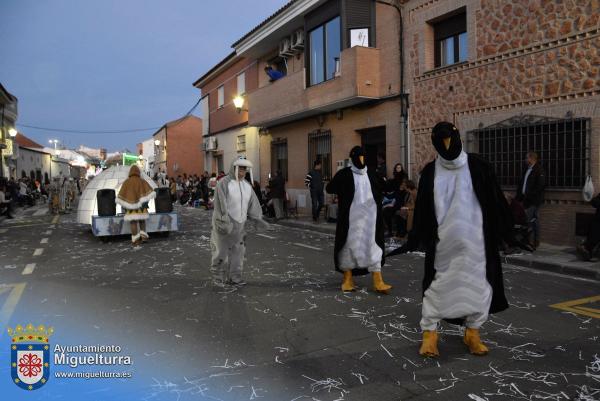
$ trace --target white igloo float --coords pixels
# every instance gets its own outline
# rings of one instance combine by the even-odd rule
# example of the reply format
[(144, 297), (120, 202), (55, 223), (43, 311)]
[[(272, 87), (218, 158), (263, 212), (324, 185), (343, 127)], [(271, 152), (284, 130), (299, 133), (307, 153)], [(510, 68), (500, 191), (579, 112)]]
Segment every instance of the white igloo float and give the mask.
[[(97, 191), (104, 189), (113, 189), (117, 195), (124, 181), (128, 178), (129, 172), (131, 166), (114, 166), (105, 170), (89, 181), (82, 193), (79, 200), (77, 216), (77, 222), (81, 224), (89, 225), (94, 235), (103, 237), (108, 236), (130, 234), (130, 225), (125, 222), (123, 216), (123, 211), (120, 205), (116, 204), (116, 216), (98, 216)], [(176, 212), (160, 213), (156, 213), (155, 200), (153, 199), (148, 203), (150, 216), (146, 223), (146, 232), (169, 232), (178, 230), (178, 217)], [(158, 187), (149, 176), (141, 171), (141, 178), (148, 182), (154, 190)]]

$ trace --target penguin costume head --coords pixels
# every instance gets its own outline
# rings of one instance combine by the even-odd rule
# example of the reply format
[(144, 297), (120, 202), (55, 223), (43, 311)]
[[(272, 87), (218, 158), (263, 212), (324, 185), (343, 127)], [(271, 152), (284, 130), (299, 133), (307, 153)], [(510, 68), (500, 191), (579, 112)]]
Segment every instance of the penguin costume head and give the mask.
[(353, 165), (358, 169), (362, 169), (366, 167), (365, 160), (365, 156), (364, 149), (360, 146), (355, 146), (350, 152), (349, 156), (351, 160)]
[(440, 156), (444, 159), (450, 161), (454, 160), (459, 157), (462, 151), (462, 143), (459, 130), (451, 123), (447, 122), (440, 122), (434, 126), (431, 137), (433, 145)]

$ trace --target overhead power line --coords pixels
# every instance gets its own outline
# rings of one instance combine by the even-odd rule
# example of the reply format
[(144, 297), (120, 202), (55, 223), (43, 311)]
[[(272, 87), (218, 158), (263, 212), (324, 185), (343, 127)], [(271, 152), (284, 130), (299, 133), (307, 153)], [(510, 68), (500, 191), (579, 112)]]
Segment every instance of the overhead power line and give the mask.
[[(149, 131), (156, 131), (162, 127), (162, 126), (143, 128), (122, 129), (112, 130), (90, 130), (86, 129), (82, 130), (71, 129), (57, 128), (45, 127), (20, 123), (16, 123), (17, 126), (21, 127), (41, 130), (46, 131), (65, 133), (84, 134), (108, 134), (129, 133)], [(192, 114), (199, 104), (201, 100), (200, 98), (191, 109), (183, 116), (173, 122), (170, 126), (176, 125)]]
[(22, 127), (42, 130), (47, 131), (59, 132), (66, 133), (72, 133), (95, 134), (113, 134), (117, 133), (140, 132), (145, 131), (156, 130), (161, 127), (143, 128), (128, 129), (118, 130), (79, 130), (56, 128), (42, 127), (19, 123), (15, 125)]

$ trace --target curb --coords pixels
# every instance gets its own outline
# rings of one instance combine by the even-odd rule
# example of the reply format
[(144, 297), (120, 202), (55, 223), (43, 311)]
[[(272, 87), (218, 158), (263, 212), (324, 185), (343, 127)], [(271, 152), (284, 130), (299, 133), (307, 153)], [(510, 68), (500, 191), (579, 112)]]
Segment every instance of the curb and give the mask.
[[(524, 267), (537, 270), (546, 271), (600, 281), (600, 268), (581, 267), (577, 266), (562, 264), (545, 262), (537, 260), (533, 260), (512, 256), (502, 256), (501, 258), (503, 263), (517, 265), (515, 266)], [(294, 219), (284, 219), (276, 222), (270, 221), (274, 224), (310, 231), (333, 235), (335, 234), (335, 226), (317, 225), (302, 223)]]
[(530, 260), (516, 257), (504, 256), (502, 258), (504, 263), (516, 265), (521, 267), (525, 267), (533, 269), (553, 272), (568, 275), (580, 277), (600, 281), (600, 269), (581, 267), (570, 265), (556, 264), (534, 260)]

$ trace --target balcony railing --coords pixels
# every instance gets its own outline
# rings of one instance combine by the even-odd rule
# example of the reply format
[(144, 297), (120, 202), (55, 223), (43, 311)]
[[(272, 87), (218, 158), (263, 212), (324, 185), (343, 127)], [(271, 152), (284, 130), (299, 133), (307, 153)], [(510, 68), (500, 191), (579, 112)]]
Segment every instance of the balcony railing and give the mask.
[(306, 87), (304, 70), (290, 74), (268, 85), (253, 91), (248, 95), (249, 113), (249, 125), (267, 127), (284, 123), (350, 106), (381, 97), (380, 78), (380, 52), (378, 48), (354, 47), (341, 52), (340, 62), (341, 66), (339, 75), (332, 79), (314, 86)]

